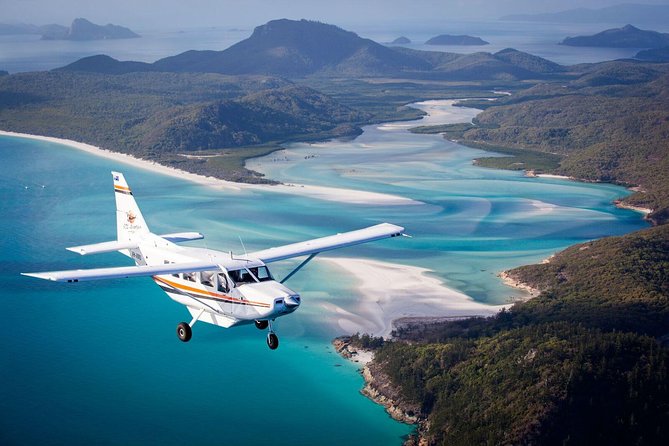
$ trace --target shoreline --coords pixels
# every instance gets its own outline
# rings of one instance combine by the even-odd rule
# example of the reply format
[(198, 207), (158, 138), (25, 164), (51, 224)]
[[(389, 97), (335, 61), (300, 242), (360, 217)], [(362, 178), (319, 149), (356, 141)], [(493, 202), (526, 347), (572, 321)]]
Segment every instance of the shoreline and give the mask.
[(422, 205), (426, 203), (404, 197), (390, 194), (332, 187), (287, 183), (274, 185), (238, 183), (209, 176), (200, 175), (160, 164), (154, 161), (145, 160), (131, 155), (100, 148), (89, 144), (67, 139), (0, 130), (0, 136), (15, 137), (47, 142), (63, 145), (96, 156), (142, 169), (176, 178), (183, 179), (204, 186), (233, 191), (255, 191), (291, 194), (327, 201), (332, 201), (360, 205), (378, 205), (397, 206)]
[[(502, 281), (506, 285), (513, 288), (526, 292), (528, 295), (525, 300), (531, 299), (540, 295), (542, 291), (527, 284), (510, 275), (508, 271), (503, 271), (497, 275)], [(542, 263), (548, 263), (548, 259), (541, 262)]]
[(402, 445), (411, 445), (416, 436), (424, 436), (427, 431), (426, 420), (422, 417), (420, 405), (408, 402), (401, 396), (400, 389), (395, 386), (389, 376), (383, 371), (381, 366), (373, 361), (375, 353), (373, 349), (364, 348), (352, 345), (350, 336), (341, 336), (333, 339), (332, 344), (336, 351), (342, 358), (360, 365), (359, 372), (363, 379), (365, 384), (360, 393), (375, 403), (382, 406), (390, 417), (397, 421), (417, 427), (416, 429)]
[[(618, 199), (613, 202), (617, 208), (629, 210), (637, 212), (643, 214), (643, 218), (649, 220), (647, 216), (653, 212), (652, 209), (628, 204), (624, 203), (622, 199)], [(630, 190), (634, 190), (631, 187)]]
[(449, 287), (439, 279), (430, 275), (431, 270), (414, 266), (367, 259), (335, 257), (323, 257), (320, 261), (344, 271), (356, 280), (355, 288), (357, 295), (355, 313), (350, 312), (332, 303), (323, 304), (336, 318), (337, 327), (345, 333), (367, 333), (374, 336), (390, 337), (398, 322), (408, 318), (421, 318), (432, 319), (436, 316), (448, 319), (496, 315), (502, 308), (507, 308), (512, 304), (490, 305), (477, 302), (465, 294)]

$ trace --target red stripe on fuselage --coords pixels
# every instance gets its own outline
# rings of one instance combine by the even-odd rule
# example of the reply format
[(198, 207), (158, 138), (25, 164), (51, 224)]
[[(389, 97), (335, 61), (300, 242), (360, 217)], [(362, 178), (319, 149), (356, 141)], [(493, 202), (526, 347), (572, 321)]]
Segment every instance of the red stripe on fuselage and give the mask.
[(195, 295), (197, 297), (204, 297), (231, 303), (256, 306), (269, 308), (270, 304), (239, 299), (221, 293), (217, 293), (184, 285), (176, 282), (171, 281), (161, 277), (153, 276), (154, 280), (162, 283), (184, 292)]

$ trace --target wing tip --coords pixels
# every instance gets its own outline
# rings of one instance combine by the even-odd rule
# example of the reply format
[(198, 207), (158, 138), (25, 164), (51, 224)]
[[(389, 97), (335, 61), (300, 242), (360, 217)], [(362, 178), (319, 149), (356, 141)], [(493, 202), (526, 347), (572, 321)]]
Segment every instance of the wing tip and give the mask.
[(48, 274), (44, 273), (20, 273), (21, 275), (40, 279), (47, 280), (55, 281), (56, 279)]

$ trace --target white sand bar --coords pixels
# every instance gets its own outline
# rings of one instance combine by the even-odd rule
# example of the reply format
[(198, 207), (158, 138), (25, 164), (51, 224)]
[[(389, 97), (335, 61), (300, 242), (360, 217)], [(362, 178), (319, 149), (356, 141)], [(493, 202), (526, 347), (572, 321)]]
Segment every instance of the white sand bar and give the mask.
[(468, 296), (447, 286), (439, 279), (429, 275), (430, 270), (418, 267), (364, 259), (350, 258), (321, 258), (320, 262), (326, 262), (345, 271), (347, 276), (353, 276), (357, 282), (356, 287), (359, 296), (359, 303), (353, 313), (331, 303), (325, 305), (328, 312), (336, 316), (339, 327), (346, 333), (368, 333), (378, 336), (388, 337), (393, 329), (393, 321), (406, 317), (453, 317), (490, 316), (511, 305), (488, 305), (476, 302)]
[(393, 206), (398, 205), (415, 205), (424, 203), (408, 198), (390, 194), (331, 187), (296, 184), (269, 185), (238, 183), (192, 173), (159, 164), (155, 162), (141, 159), (130, 155), (107, 150), (88, 144), (66, 139), (5, 131), (0, 130), (0, 136), (20, 137), (65, 145), (94, 155), (154, 172), (186, 180), (209, 187), (231, 190), (245, 190), (291, 194), (323, 200), (354, 204), (381, 205)]

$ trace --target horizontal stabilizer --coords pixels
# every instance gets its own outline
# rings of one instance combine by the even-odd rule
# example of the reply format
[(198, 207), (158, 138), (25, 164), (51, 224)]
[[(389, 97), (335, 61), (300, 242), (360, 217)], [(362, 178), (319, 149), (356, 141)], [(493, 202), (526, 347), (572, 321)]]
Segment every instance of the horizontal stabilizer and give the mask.
[(158, 236), (169, 241), (173, 243), (178, 243), (188, 241), (204, 239), (204, 235), (198, 232), (184, 232), (180, 233), (175, 233), (160, 235)]
[(403, 227), (387, 223), (384, 223), (362, 229), (292, 244), (267, 249), (247, 254), (249, 258), (256, 258), (266, 263), (307, 255), (316, 254), (325, 251), (342, 248), (368, 242), (402, 235), (404, 231)]
[(99, 243), (65, 248), (68, 250), (83, 255), (103, 253), (117, 251), (125, 249), (133, 249), (138, 247), (137, 242), (130, 242), (111, 241)]
[(48, 280), (62, 282), (72, 282), (135, 277), (160, 275), (220, 269), (219, 265), (209, 261), (205, 262), (201, 262), (176, 263), (151, 266), (134, 266), (88, 269), (31, 273), (22, 273), (22, 275)]

